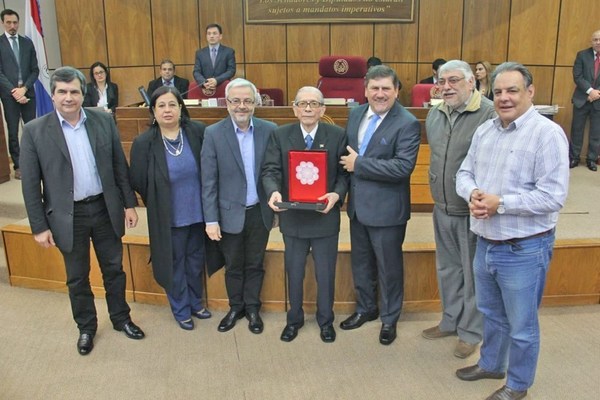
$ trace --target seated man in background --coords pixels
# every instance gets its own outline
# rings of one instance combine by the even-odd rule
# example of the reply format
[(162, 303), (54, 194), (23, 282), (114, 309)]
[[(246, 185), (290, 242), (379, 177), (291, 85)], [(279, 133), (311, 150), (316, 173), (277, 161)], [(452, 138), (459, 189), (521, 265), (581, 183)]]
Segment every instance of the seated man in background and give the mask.
[(425, 84), (437, 84), (438, 76), (438, 70), (442, 65), (446, 63), (446, 60), (442, 58), (438, 58), (432, 62), (432, 71), (433, 75), (422, 80), (418, 83)]
[(209, 24), (206, 29), (206, 34), (208, 46), (197, 51), (195, 57), (195, 63), (193, 72), (194, 78), (198, 85), (206, 89), (215, 90), (218, 85), (224, 81), (230, 79), (235, 75), (236, 71), (235, 51), (231, 48), (225, 46), (221, 44), (222, 36), (222, 29), (220, 25), (216, 24)]
[(175, 75), (175, 65), (170, 59), (162, 59), (160, 66), (160, 73), (161, 77), (149, 82), (147, 92), (150, 97), (157, 88), (164, 86), (168, 86), (175, 87), (185, 100), (187, 96), (189, 84), (189, 80)]

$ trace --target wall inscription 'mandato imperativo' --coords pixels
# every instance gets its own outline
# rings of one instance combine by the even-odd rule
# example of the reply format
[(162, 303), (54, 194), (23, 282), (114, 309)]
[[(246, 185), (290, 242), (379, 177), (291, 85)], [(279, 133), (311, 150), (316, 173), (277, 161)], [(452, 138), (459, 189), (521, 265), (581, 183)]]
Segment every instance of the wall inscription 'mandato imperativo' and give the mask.
[(383, 22), (413, 22), (414, 0), (244, 0), (246, 20), (247, 23), (271, 23), (275, 24), (296, 23), (343, 23), (366, 22), (372, 23)]

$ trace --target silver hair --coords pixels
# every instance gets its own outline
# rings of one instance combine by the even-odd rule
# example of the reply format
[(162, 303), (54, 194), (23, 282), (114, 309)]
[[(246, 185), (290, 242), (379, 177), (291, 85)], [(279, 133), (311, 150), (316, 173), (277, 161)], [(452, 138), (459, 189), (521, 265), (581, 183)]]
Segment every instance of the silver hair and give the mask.
[(453, 71), (457, 70), (463, 73), (465, 79), (468, 81), (473, 79), (474, 75), (471, 68), (469, 64), (464, 61), (460, 60), (450, 60), (439, 67), (438, 72), (438, 77), (444, 73), (449, 71)]

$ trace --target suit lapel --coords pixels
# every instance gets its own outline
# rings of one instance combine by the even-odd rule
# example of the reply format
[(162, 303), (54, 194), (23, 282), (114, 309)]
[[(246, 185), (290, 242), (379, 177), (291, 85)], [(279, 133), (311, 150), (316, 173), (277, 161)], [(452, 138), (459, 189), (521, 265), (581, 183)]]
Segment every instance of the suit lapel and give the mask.
[[(298, 123), (293, 126), (291, 131), (289, 135), (288, 134), (288, 139), (290, 143), (290, 150), (303, 150), (307, 147), (304, 138), (303, 133), (300, 127), (300, 123)], [(313, 143), (313, 149), (314, 147), (314, 141)]]
[[(0, 41), (1, 45), (5, 47), (5, 51), (9, 53), (11, 58), (13, 59), (16, 65), (19, 65), (19, 60), (17, 60), (12, 49), (12, 46), (10, 42), (6, 36), (6, 34), (2, 34), (0, 38)], [(23, 52), (21, 48), (21, 41), (19, 36), (19, 47), (20, 51), (19, 54), (21, 55)]]
[(231, 117), (230, 117), (224, 121), (224, 131), (223, 133), (226, 141), (230, 147), (232, 153), (236, 162), (243, 173), (245, 173), (244, 167), (238, 140), (237, 139), (235, 129), (231, 120)]
[(365, 149), (365, 154), (369, 152), (369, 151), (376, 143), (380, 143), (384, 136), (386, 131), (396, 119), (395, 117), (399, 111), (399, 106), (396, 101), (386, 116), (374, 132), (369, 142), (366, 151)]
[(48, 134), (51, 139), (57, 146), (63, 155), (71, 165), (71, 160), (65, 138), (56, 112), (51, 112), (53, 113), (49, 116), (48, 127)]
[(327, 140), (328, 136), (326, 127), (325, 127), (323, 122), (319, 122), (318, 128), (316, 132), (314, 141), (313, 142), (312, 149), (317, 150), (323, 150), (327, 149)]
[(95, 120), (93, 113), (89, 112), (86, 115), (86, 120), (85, 125), (89, 140), (92, 151), (95, 157), (96, 155), (98, 135), (98, 131), (97, 130), (100, 125), (100, 122)]
[(367, 112), (369, 105), (368, 104), (361, 106), (362, 110), (356, 114), (356, 119), (351, 128), (352, 129), (348, 129), (348, 143), (354, 150), (358, 152), (358, 133), (360, 129), (360, 125)]
[(168, 168), (167, 165), (165, 152), (164, 145), (160, 131), (158, 127), (156, 127), (155, 133), (154, 137), (152, 141), (152, 151), (155, 162), (158, 170), (167, 181), (169, 180)]

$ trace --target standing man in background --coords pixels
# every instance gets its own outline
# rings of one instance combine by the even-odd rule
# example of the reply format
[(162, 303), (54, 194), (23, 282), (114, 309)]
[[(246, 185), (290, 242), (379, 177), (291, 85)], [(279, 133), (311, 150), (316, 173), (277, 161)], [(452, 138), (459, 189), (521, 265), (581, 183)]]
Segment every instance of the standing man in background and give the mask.
[(125, 298), (126, 278), (122, 264), (123, 249), (121, 238), (124, 234), (124, 221), (129, 228), (136, 226), (138, 218), (135, 208), (137, 200), (129, 181), (128, 167), (113, 117), (108, 113), (82, 109), (86, 87), (84, 74), (72, 67), (61, 67), (53, 73), (50, 83), (55, 110), (25, 125), (22, 140), (22, 191), (34, 239), (42, 247), (58, 247), (64, 259), (72, 312), (80, 333), (77, 345), (79, 354), (86, 355), (91, 352), (98, 325), (93, 293), (90, 286), (90, 240), (93, 244), (103, 278), (108, 309), (113, 328), (132, 339), (142, 339), (145, 333), (130, 320), (130, 309)]
[(526, 67), (514, 62), (505, 62), (497, 67), (492, 76), (495, 109), (499, 117), (485, 122), (476, 131), (467, 155), (456, 176), (456, 192), (468, 203), (471, 215), (471, 230), (478, 236), (474, 265), (477, 306), (484, 318), (483, 339), (478, 364), (456, 370), (457, 378), (467, 381), (507, 378), (505, 385), (489, 396), (486, 400), (518, 400), (525, 397), (534, 380), (540, 348), (540, 334), (538, 311), (544, 289), (549, 264), (552, 257), (558, 215), (566, 200), (569, 182), (568, 142), (562, 128), (537, 112), (531, 103), (535, 92), (532, 75)]
[(216, 90), (217, 86), (224, 81), (232, 78), (236, 72), (235, 50), (221, 44), (222, 38), (222, 30), (221, 26), (216, 24), (209, 24), (206, 29), (206, 34), (208, 46), (197, 51), (195, 57), (195, 63), (193, 72), (194, 78), (198, 85), (208, 90)]
[(596, 30), (592, 35), (590, 48), (578, 52), (573, 67), (573, 76), (576, 87), (572, 97), (573, 109), (571, 132), (570, 169), (579, 166), (586, 120), (590, 119), (589, 132), (589, 141), (586, 162), (587, 168), (592, 171), (597, 171), (597, 160), (600, 149), (600, 30)]
[(189, 87), (189, 81), (176, 75), (175, 74), (175, 65), (170, 59), (162, 59), (160, 66), (160, 77), (154, 80), (149, 82), (147, 93), (151, 97), (153, 92), (158, 88), (162, 86), (166, 86), (175, 87), (179, 92), (183, 99), (187, 99), (187, 95)]
[(27, 123), (36, 117), (36, 107), (34, 86), (39, 74), (39, 68), (35, 49), (32, 41), (28, 38), (17, 34), (19, 23), (19, 15), (13, 10), (5, 9), (0, 14), (6, 34), (0, 36), (0, 96), (4, 110), (4, 114), (7, 125), (9, 141), (9, 149), (15, 173), (15, 179), (21, 179), (20, 162), (20, 150), (18, 133), (20, 120)]
[(482, 337), (482, 317), (476, 306), (474, 277), (472, 264), (476, 246), (476, 235), (470, 231), (470, 219), (468, 203), (456, 193), (455, 176), (468, 151), (474, 132), (481, 124), (495, 115), (493, 103), (475, 90), (475, 79), (468, 63), (460, 60), (451, 60), (440, 67), (438, 73), (438, 82), (444, 101), (431, 109), (426, 120), (426, 129), (430, 152), (429, 183), (434, 202), (433, 219), (436, 248), (436, 266), (439, 292), (443, 309), (441, 323), (422, 332), (422, 336), (427, 339), (435, 339), (458, 334), (459, 339), (454, 351), (456, 357), (465, 358), (474, 352)]
[[(356, 312), (340, 324), (341, 329), (348, 330), (357, 328), (381, 315), (382, 326), (379, 337), (380, 344), (389, 345), (396, 339), (396, 326), (402, 308), (404, 275), (402, 247), (410, 214), (410, 177), (415, 167), (421, 139), (419, 121), (397, 101), (400, 82), (394, 70), (384, 64), (370, 67), (365, 77), (365, 95), (369, 103), (352, 109), (349, 116), (346, 131), (348, 138), (348, 156), (342, 156), (340, 162), (351, 175), (348, 214), (350, 221), (352, 270), (357, 300)], [(378, 285), (381, 310), (378, 310), (377, 287)]]
[(248, 328), (254, 334), (262, 333), (264, 325), (259, 313), (261, 306), (260, 296), (264, 275), (263, 261), (270, 230), (273, 224), (273, 212), (269, 207), (260, 177), (265, 153), (271, 133), (277, 127), (274, 123), (253, 117), (257, 98), (257, 90), (253, 83), (239, 77), (228, 84), (225, 91), (229, 116), (206, 128), (201, 154), (202, 201), (207, 235), (211, 240), (218, 241), (225, 260), (225, 284), (229, 300), (230, 310), (218, 326), (218, 332), (230, 331), (238, 320), (246, 316), (249, 322)]

